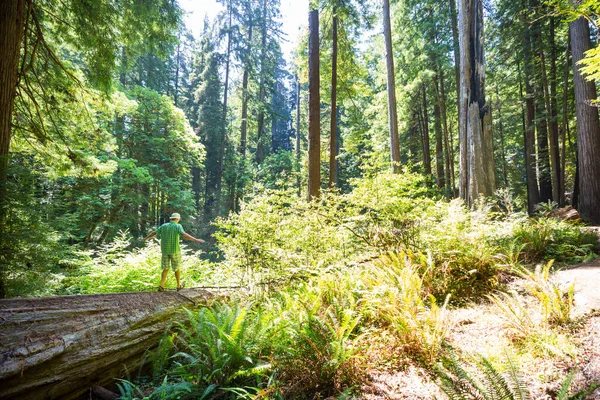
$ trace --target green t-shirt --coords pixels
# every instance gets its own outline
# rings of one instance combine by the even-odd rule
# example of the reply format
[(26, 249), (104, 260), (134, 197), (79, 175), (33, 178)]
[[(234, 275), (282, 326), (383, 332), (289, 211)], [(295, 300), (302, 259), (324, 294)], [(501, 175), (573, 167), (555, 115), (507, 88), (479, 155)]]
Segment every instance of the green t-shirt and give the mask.
[(156, 235), (160, 238), (161, 242), (161, 251), (163, 255), (171, 255), (180, 253), (180, 248), (179, 239), (181, 234), (184, 233), (183, 227), (179, 224), (172, 221), (162, 225), (155, 231)]

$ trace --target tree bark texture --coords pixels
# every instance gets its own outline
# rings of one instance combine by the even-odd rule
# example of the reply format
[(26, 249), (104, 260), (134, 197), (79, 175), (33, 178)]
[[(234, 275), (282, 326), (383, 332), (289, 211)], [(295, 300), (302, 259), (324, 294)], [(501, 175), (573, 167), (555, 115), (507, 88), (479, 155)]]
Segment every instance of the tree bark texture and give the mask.
[(228, 37), (226, 57), (226, 64), (225, 75), (222, 116), (223, 120), (222, 131), (222, 138), (219, 150), (219, 167), (217, 179), (217, 199), (216, 204), (221, 205), (222, 186), (224, 167), (224, 160), (225, 148), (228, 142), (227, 125), (228, 94), (229, 79), (230, 69), (231, 47), (232, 42), (231, 38), (232, 20), (232, 11), (230, 1), (227, 5), (229, 15), (228, 28)]
[(314, 200), (320, 198), (320, 96), (319, 32), (319, 18), (318, 9), (309, 11), (309, 118), (308, 122), (309, 126), (308, 141), (308, 196), (309, 200)]
[(208, 291), (197, 289), (186, 289), (179, 292), (149, 293), (126, 293), (95, 295), (63, 296), (42, 298), (5, 299), (0, 301), (0, 337), (0, 352), (2, 359), (0, 366), (0, 399), (73, 399), (81, 397), (93, 384), (102, 386), (112, 383), (114, 378), (123, 377), (125, 371), (136, 371), (146, 360), (146, 352), (157, 346), (160, 338), (172, 322), (181, 321), (184, 307), (191, 308), (216, 295)]
[(425, 175), (432, 175), (431, 162), (431, 154), (429, 134), (429, 123), (428, 108), (426, 91), (426, 87), (423, 85), (422, 92), (422, 103), (423, 125), (423, 157), (424, 171)]
[[(0, 9), (0, 126), (0, 251), (4, 251), (4, 227), (6, 223), (7, 213), (6, 199), (7, 195), (7, 173), (9, 162), (9, 154), (12, 125), (12, 119), (18, 74), (20, 47), (22, 39), (25, 19), (25, 0), (2, 1)], [(5, 297), (5, 289), (4, 280), (5, 266), (0, 265), (0, 298)]]
[(491, 122), (485, 99), (484, 78), (483, 16), (483, 8), (481, 0), (459, 0), (458, 4), (460, 48), (461, 70), (460, 95), (460, 116), (459, 120), (460, 130), (460, 181), (459, 194), (470, 206), (480, 195), (487, 196), (492, 195), (495, 190), (495, 174)]
[(329, 188), (332, 188), (336, 186), (337, 165), (337, 145), (336, 141), (337, 137), (337, 68), (338, 46), (338, 19), (336, 8), (334, 4), (333, 11), (332, 44), (332, 64), (331, 87), (331, 98), (330, 137), (329, 183)]
[(569, 24), (572, 51), (577, 120), (578, 144), (579, 190), (578, 210), (583, 219), (596, 224), (600, 224), (600, 122), (598, 112), (598, 108), (592, 105), (591, 101), (596, 99), (596, 87), (594, 82), (587, 81), (581, 73), (579, 62), (585, 57), (585, 52), (591, 48), (589, 22), (581, 16), (580, 18)]
[(400, 164), (400, 149), (398, 129), (397, 104), (396, 100), (395, 77), (391, 30), (390, 5), (389, 0), (383, 0), (383, 16), (384, 32), (386, 55), (387, 81), (388, 103), (388, 117), (390, 136), (390, 147), (391, 159), (394, 173), (400, 173), (401, 169)]

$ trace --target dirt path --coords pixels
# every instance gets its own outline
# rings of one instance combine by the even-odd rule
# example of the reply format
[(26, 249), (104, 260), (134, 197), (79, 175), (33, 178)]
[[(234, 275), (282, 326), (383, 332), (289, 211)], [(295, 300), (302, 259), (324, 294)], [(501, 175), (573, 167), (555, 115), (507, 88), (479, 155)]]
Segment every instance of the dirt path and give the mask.
[(575, 294), (574, 303), (577, 313), (585, 314), (593, 310), (600, 310), (600, 258), (594, 261), (574, 266), (567, 269), (556, 272), (555, 275), (559, 282), (565, 285), (569, 285), (575, 282)]

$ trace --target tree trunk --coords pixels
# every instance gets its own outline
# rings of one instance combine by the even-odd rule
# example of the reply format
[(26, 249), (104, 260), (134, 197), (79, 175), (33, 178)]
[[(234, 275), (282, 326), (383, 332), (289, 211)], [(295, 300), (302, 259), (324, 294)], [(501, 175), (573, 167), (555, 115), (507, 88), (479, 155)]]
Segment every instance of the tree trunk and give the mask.
[[(458, 117), (458, 129), (460, 133), (460, 73), (461, 69), (460, 62), (460, 48), (458, 32), (458, 26), (456, 5), (455, 0), (448, 0), (449, 3), (451, 22), (453, 45), (454, 58), (455, 64), (455, 78), (456, 94)], [(453, 187), (455, 186), (454, 179), (453, 180)], [(454, 159), (452, 162), (454, 163)]]
[(390, 136), (390, 145), (391, 159), (394, 173), (401, 173), (400, 160), (400, 150), (398, 128), (397, 106), (396, 102), (395, 79), (394, 64), (391, 33), (390, 5), (388, 0), (383, 0), (383, 16), (384, 32), (386, 55), (387, 81), (388, 103), (388, 116)]
[(256, 162), (260, 165), (262, 163), (265, 157), (265, 137), (264, 139), (265, 111), (264, 101), (265, 95), (265, 85), (266, 63), (266, 56), (267, 24), (267, 1), (263, 0), (262, 9), (263, 20), (261, 46), (261, 65), (258, 102), (259, 109), (257, 122), (258, 126), (257, 139)]
[(522, 17), (523, 30), (522, 34), (525, 89), (526, 117), (526, 125), (524, 135), (527, 190), (528, 196), (528, 211), (529, 215), (533, 215), (536, 206), (540, 201), (540, 194), (537, 181), (537, 177), (534, 122), (535, 118), (535, 111), (533, 87), (531, 83), (533, 72), (531, 52), (531, 37), (527, 28), (524, 18)]
[(218, 155), (219, 159), (218, 158), (219, 167), (217, 173), (217, 180), (216, 203), (218, 208), (220, 208), (222, 191), (222, 185), (224, 169), (224, 160), (225, 148), (228, 142), (227, 125), (228, 86), (229, 82), (230, 65), (231, 43), (232, 15), (231, 5), (229, 0), (227, 4), (229, 15), (228, 38), (226, 58), (225, 80), (224, 85), (223, 111), (222, 112), (223, 117), (222, 134), (222, 139), (220, 143), (219, 151)]
[(579, 197), (578, 210), (583, 219), (596, 224), (600, 224), (600, 125), (598, 109), (590, 103), (597, 98), (596, 87), (594, 82), (587, 81), (581, 73), (579, 62), (585, 57), (585, 52), (591, 48), (589, 23), (585, 18), (581, 17), (569, 24), (573, 62), (574, 82), (577, 118), (579, 182)]
[(443, 140), (442, 139), (442, 126), (441, 109), (440, 105), (441, 101), (439, 93), (439, 87), (437, 77), (433, 79), (436, 96), (434, 107), (434, 123), (436, 143), (436, 167), (437, 183), (439, 188), (444, 188), (445, 184), (444, 165)]
[(564, 207), (564, 184), (562, 180), (561, 164), (559, 140), (557, 95), (557, 68), (556, 64), (557, 58), (555, 36), (555, 17), (550, 17), (550, 101), (548, 105), (550, 108), (549, 127), (550, 155), (552, 171), (553, 187), (553, 197), (560, 207)]
[(319, 31), (319, 12), (317, 8), (309, 12), (309, 115), (308, 128), (309, 132), (308, 145), (308, 200), (317, 200), (320, 196), (320, 98)]
[(539, 184), (540, 190), (540, 202), (546, 203), (552, 200), (553, 195), (549, 153), (548, 150), (548, 126), (549, 106), (546, 107), (547, 94), (545, 60), (541, 35), (539, 31), (538, 22), (533, 24), (533, 43), (534, 49), (537, 49), (537, 64), (539, 74), (534, 73), (529, 79), (533, 79), (533, 75), (537, 75), (535, 94), (536, 122), (538, 155)]
[(502, 104), (499, 95), (499, 87), (496, 85), (497, 104), (498, 110), (498, 132), (500, 136), (501, 154), (502, 170), (504, 187), (506, 188), (508, 187), (507, 166), (505, 148), (505, 143), (503, 131), (502, 106)]
[(336, 141), (337, 135), (337, 69), (338, 43), (338, 19), (336, 7), (334, 3), (333, 10), (332, 55), (331, 95), (331, 107), (330, 140), (329, 184), (329, 188), (332, 188), (336, 186), (337, 165), (337, 145)]
[(449, 134), (446, 102), (445, 81), (443, 69), (439, 68), (440, 82), (441, 109), (443, 125), (446, 167), (446, 183), (449, 187), (449, 191), (453, 196), (455, 192), (455, 181), (454, 164), (452, 148), (449, 139)]
[(484, 72), (483, 21), (483, 8), (481, 0), (460, 0), (458, 9), (459, 18), (460, 56), (461, 61), (460, 108), (460, 155), (461, 161), (459, 194), (470, 206), (481, 195), (486, 196), (493, 195), (495, 188), (495, 177), (491, 123), (485, 99)]
[(147, 351), (157, 346), (160, 338), (174, 321), (181, 319), (184, 307), (194, 307), (215, 295), (211, 292), (199, 289), (186, 289), (180, 292), (147, 293), (126, 293), (95, 295), (63, 296), (39, 298), (6, 299), (0, 301), (0, 318), (3, 322), (0, 326), (0, 352), (3, 356), (0, 372), (0, 399), (76, 399), (85, 394), (92, 385), (106, 385), (112, 383), (114, 378), (122, 377), (129, 371), (135, 371), (147, 361)]
[(565, 182), (566, 176), (566, 160), (567, 134), (570, 138), (568, 118), (568, 112), (569, 79), (570, 65), (569, 61), (570, 55), (570, 33), (567, 38), (567, 42), (565, 52), (565, 63), (563, 79), (563, 93), (562, 116), (562, 127), (561, 138), (562, 142), (561, 167), (561, 192), (564, 195), (566, 188)]
[(176, 53), (176, 65), (175, 78), (174, 99), (174, 104), (177, 108), (178, 104), (179, 81), (180, 60), (181, 54), (180, 56), (181, 38), (181, 33), (179, 33), (178, 37), (178, 41)]
[[(12, 0), (3, 2), (0, 8), (0, 128), (0, 252), (4, 254), (8, 251), (4, 232), (7, 216), (7, 170), (8, 170), (14, 100), (18, 78), (18, 71), (20, 47), (23, 34), (25, 15), (25, 0)], [(0, 298), (6, 297), (5, 282), (6, 266), (0, 264)]]
[(295, 151), (297, 171), (297, 184), (298, 196), (301, 197), (301, 183), (300, 170), (301, 153), (300, 128), (300, 119), (301, 115), (300, 110), (300, 84), (298, 76), (296, 75), (296, 129), (296, 142)]
[(431, 155), (429, 133), (429, 126), (428, 107), (426, 93), (426, 88), (423, 84), (422, 93), (422, 102), (423, 124), (423, 156), (424, 172), (426, 176), (432, 175), (431, 162)]
[(242, 89), (242, 116), (241, 127), (240, 150), (242, 161), (245, 157), (247, 148), (247, 135), (248, 113), (248, 94), (249, 72), (251, 64), (250, 52), (251, 52), (252, 33), (253, 27), (252, 19), (250, 19), (248, 31), (248, 42), (245, 57), (245, 65), (243, 74)]

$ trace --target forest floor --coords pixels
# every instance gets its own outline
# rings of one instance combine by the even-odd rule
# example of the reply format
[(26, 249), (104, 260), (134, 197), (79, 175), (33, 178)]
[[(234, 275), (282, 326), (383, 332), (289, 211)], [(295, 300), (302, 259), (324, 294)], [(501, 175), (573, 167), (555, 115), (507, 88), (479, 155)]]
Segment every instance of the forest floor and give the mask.
[[(552, 356), (537, 356), (527, 349), (515, 345), (502, 319), (498, 317), (498, 310), (492, 304), (477, 304), (450, 311), (453, 327), (449, 342), (454, 348), (460, 349), (463, 354), (480, 354), (495, 362), (506, 359), (507, 348), (516, 360), (534, 400), (554, 399), (562, 384), (571, 371), (577, 371), (570, 392), (586, 389), (594, 382), (600, 382), (600, 258), (590, 262), (572, 266), (554, 273), (553, 278), (562, 285), (567, 286), (575, 282), (574, 308), (575, 321), (565, 334), (569, 339), (571, 346), (564, 346), (562, 342), (556, 345), (565, 353)], [(371, 374), (372, 384), (364, 398), (371, 400), (388, 399), (426, 399), (445, 398), (425, 369), (415, 365), (410, 365), (401, 371), (375, 372)], [(516, 280), (507, 288), (518, 291), (524, 281)], [(600, 400), (600, 388), (586, 398), (592, 400)]]

